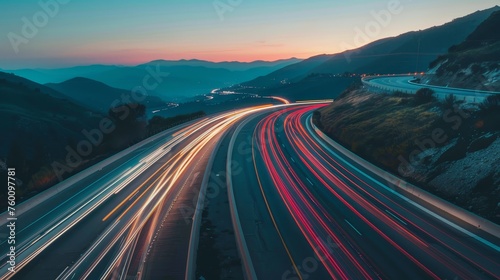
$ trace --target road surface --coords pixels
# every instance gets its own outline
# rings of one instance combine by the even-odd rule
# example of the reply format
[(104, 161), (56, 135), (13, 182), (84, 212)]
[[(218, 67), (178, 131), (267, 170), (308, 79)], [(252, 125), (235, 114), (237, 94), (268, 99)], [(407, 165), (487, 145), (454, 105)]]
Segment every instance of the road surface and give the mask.
[(18, 217), (16, 228), (16, 265), (14, 274), (8, 270), (8, 244), (2, 239), (0, 251), (4, 257), (0, 266), (0, 279), (128, 279), (186, 279), (196, 268), (201, 203), (206, 192), (206, 184), (214, 180), (210, 171), (226, 166), (226, 181), (228, 206), (212, 209), (229, 209), (221, 225), (233, 225), (234, 235), (226, 234), (229, 243), (236, 244), (243, 275), (248, 279), (347, 279), (370, 278), (395, 279), (494, 279), (500, 276), (500, 243), (498, 226), (481, 220), (481, 229), (471, 225), (451, 211), (437, 207), (425, 199), (414, 199), (397, 190), (401, 185), (326, 139), (311, 123), (312, 112), (325, 105), (319, 102), (275, 106), (259, 106), (219, 114), (171, 129), (137, 145), (91, 172), (82, 172), (72, 183), (44, 198), (35, 198), (33, 206), (25, 205)]
[(402, 75), (396, 76), (372, 76), (363, 78), (362, 80), (365, 85), (373, 89), (385, 90), (393, 92), (396, 91), (413, 94), (421, 88), (430, 88), (434, 90), (435, 94), (438, 99), (443, 99), (452, 93), (458, 100), (463, 100), (467, 102), (478, 103), (483, 102), (486, 97), (493, 94), (500, 94), (499, 92), (489, 92), (461, 89), (451, 88), (436, 86), (413, 83), (414, 76)]
[[(315, 132), (310, 121), (312, 111), (323, 105), (310, 106), (288, 107), (261, 119), (258, 123), (250, 122), (242, 128), (239, 142), (251, 140), (252, 162), (246, 163), (237, 150), (246, 151), (244, 147), (234, 147), (234, 160), (245, 163), (244, 175), (234, 175), (233, 182), (242, 228), (253, 265), (254, 273), (261, 279), (361, 279), (372, 278), (395, 279), (494, 279), (500, 276), (500, 257), (498, 236), (482, 233), (454, 218), (440, 219), (438, 215), (420, 207), (394, 190), (391, 182), (379, 176), (324, 142)], [(457, 224), (466, 230), (470, 235), (457, 228)]]

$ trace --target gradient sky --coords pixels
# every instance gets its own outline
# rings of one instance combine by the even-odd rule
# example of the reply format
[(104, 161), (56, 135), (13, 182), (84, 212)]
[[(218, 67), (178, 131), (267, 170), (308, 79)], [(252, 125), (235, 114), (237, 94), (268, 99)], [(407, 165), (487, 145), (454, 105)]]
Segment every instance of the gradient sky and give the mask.
[[(271, 60), (293, 57), (306, 58), (317, 54), (341, 52), (348, 46), (359, 47), (354, 40), (357, 28), (363, 30), (369, 22), (374, 20), (372, 13), (387, 9), (388, 3), (395, 0), (352, 0), (348, 1), (326, 0), (154, 0), (40, 0), (44, 3), (60, 1), (69, 3), (58, 5), (58, 12), (48, 16), (45, 25), (39, 0), (0, 0), (0, 7), (0, 68), (9, 69), (42, 67), (47, 68), (93, 64), (137, 64), (157, 59), (189, 59), (194, 58), (215, 61), (236, 60), (240, 61)], [(390, 22), (369, 36), (370, 41), (443, 24), (455, 18), (500, 4), (500, 0), (398, 0), (402, 9), (401, 13), (392, 15)], [(40, 28), (26, 43), (21, 43), (16, 54), (9, 39), (9, 33), (23, 36), (23, 17), (31, 22), (37, 14)], [(224, 4), (237, 3), (230, 9), (221, 14), (216, 11), (214, 3)]]

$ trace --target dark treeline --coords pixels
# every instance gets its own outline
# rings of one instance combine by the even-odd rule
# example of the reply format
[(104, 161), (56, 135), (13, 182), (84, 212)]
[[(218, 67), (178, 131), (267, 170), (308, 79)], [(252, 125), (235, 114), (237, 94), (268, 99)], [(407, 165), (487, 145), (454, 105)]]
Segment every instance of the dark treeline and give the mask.
[[(156, 116), (148, 121), (146, 117), (146, 106), (136, 103), (130, 103), (117, 106), (109, 109), (107, 116), (102, 116), (101, 122), (106, 122), (106, 130), (100, 129), (98, 124), (87, 128), (88, 135), (82, 132), (81, 138), (70, 134), (66, 138), (66, 145), (60, 145), (52, 146), (40, 139), (34, 147), (27, 147), (14, 139), (10, 144), (4, 165), (16, 168), (18, 183), (17, 191), (18, 203), (60, 182), (60, 178), (65, 179), (93, 165), (102, 160), (127, 148), (151, 136), (185, 122), (190, 121), (206, 115), (203, 111), (166, 118)], [(67, 156), (70, 152), (76, 154), (79, 160), (75, 166), (70, 166), (67, 161)], [(92, 144), (90, 152), (83, 154), (79, 152), (84, 141)], [(5, 169), (1, 168), (0, 173), (5, 173)], [(0, 200), (6, 202), (5, 198)]]

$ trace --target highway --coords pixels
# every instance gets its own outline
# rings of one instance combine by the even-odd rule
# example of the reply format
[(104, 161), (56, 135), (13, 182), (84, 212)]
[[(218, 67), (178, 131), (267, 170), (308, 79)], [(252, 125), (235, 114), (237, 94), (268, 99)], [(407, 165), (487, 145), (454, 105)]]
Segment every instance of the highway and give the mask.
[[(330, 143), (311, 123), (312, 111), (327, 105), (322, 101), (303, 103), (259, 106), (217, 114), (173, 128), (137, 144), (109, 160), (61, 183), (51, 195), (41, 194), (33, 199), (36, 203), (25, 202), (17, 217), (16, 234), (16, 273), (8, 272), (7, 253), (10, 247), (3, 239), (0, 244), (0, 251), (4, 256), (0, 265), (0, 279), (193, 279), (196, 268), (201, 215), (207, 186), (216, 177), (209, 177), (225, 166), (227, 209), (217, 204), (205, 203), (207, 207), (218, 207), (229, 212), (219, 224), (232, 226), (235, 234), (226, 234), (227, 243), (235, 243), (245, 279), (492, 279), (500, 277), (500, 242), (498, 226), (481, 220), (481, 229), (471, 225), (455, 214), (436, 207), (428, 201), (414, 199), (397, 190), (399, 185), (355, 156)], [(192, 205), (188, 212), (185, 205)]]
[(421, 84), (410, 82), (415, 79), (413, 75), (396, 75), (394, 76), (370, 76), (362, 78), (363, 84), (373, 89), (384, 90), (392, 92), (397, 91), (413, 94), (420, 89), (425, 87), (433, 89), (437, 98), (442, 99), (451, 94), (455, 95), (458, 100), (463, 100), (467, 102), (478, 103), (484, 101), (485, 97), (494, 94), (500, 94), (500, 92), (470, 90), (444, 87)]
[[(233, 181), (242, 229), (253, 266), (253, 273), (261, 279), (487, 279), (494, 279), (500, 276), (499, 236), (472, 233), (475, 229), (462, 224), (471, 234), (465, 234), (450, 224), (461, 224), (460, 220), (448, 217), (447, 223), (437, 218), (437, 214), (423, 210), (400, 194), (393, 191), (392, 183), (327, 145), (315, 132), (310, 122), (312, 111), (323, 105), (291, 107), (269, 115), (258, 122), (250, 122), (241, 128), (241, 142), (251, 134), (253, 171), (251, 162), (245, 166), (244, 177), (234, 176)], [(234, 160), (243, 161), (236, 148)], [(246, 187), (245, 182), (251, 182), (252, 188)], [(267, 211), (269, 217), (262, 218)]]
[[(161, 136), (149, 139), (112, 163), (80, 179), (77, 183), (30, 207), (17, 216), (16, 235), (16, 260), (15, 273), (8, 272), (7, 253), (10, 247), (3, 239), (0, 247), (3, 257), (0, 269), (0, 279), (57, 279), (114, 277), (117, 273), (124, 278), (129, 274), (136, 275), (155, 273), (150, 266), (153, 262), (147, 262), (150, 246), (162, 225), (165, 215), (175, 202), (184, 187), (189, 188), (193, 182), (193, 174), (205, 169), (202, 159), (207, 157), (224, 131), (233, 124), (247, 115), (270, 107), (261, 106), (225, 113), (201, 120), (164, 132)], [(185, 273), (186, 259), (182, 268), (177, 265), (177, 269)], [(188, 238), (184, 250), (187, 255)]]

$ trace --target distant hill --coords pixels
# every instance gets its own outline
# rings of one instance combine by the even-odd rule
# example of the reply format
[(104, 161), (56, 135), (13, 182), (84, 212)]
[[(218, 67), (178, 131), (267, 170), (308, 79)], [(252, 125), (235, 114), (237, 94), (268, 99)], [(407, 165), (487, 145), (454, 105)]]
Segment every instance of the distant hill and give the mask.
[(16, 75), (12, 73), (0, 72), (0, 79), (7, 81), (12, 84), (21, 84), (27, 89), (33, 91), (42, 92), (53, 97), (61, 99), (67, 99), (68, 97), (60, 92), (58, 92), (58, 91), (41, 84), (32, 81), (26, 78)]
[(331, 55), (323, 55), (312, 57), (301, 62), (283, 68), (264, 76), (242, 83), (243, 86), (250, 87), (268, 88), (277, 86), (281, 83), (296, 82), (311, 74), (318, 73), (340, 74), (346, 72), (361, 74), (366, 73), (374, 73), (383, 74), (417, 72), (426, 71), (430, 62), (446, 52), (450, 46), (460, 43), (494, 12), (500, 10), (500, 7), (496, 6), (489, 9), (476, 12), (443, 25), (420, 31), (409, 32), (396, 37), (387, 38), (379, 40), (354, 50), (350, 50), (345, 52)]
[[(100, 82), (86, 78), (76, 77), (61, 83), (52, 83), (46, 84), (46, 86), (62, 93), (70, 99), (86, 107), (103, 113), (107, 113), (110, 107), (114, 107), (119, 104), (128, 103), (123, 99), (131, 96), (131, 91), (122, 89), (114, 88)], [(150, 109), (152, 108), (165, 107), (166, 103), (156, 96), (148, 95), (144, 100), (139, 102)], [(132, 98), (127, 102), (134, 102)]]
[(277, 62), (270, 62), (236, 63), (216, 63), (194, 60), (176, 62), (160, 60), (151, 62), (134, 67), (127, 67), (119, 68), (89, 76), (89, 77), (115, 87), (130, 89), (138, 85), (142, 85), (144, 77), (151, 74), (150, 72), (158, 72), (162, 76), (153, 92), (164, 99), (171, 101), (179, 101), (197, 95), (208, 93), (213, 89), (230, 86), (256, 77), (260, 75), (264, 75), (290, 64), (299, 61), (296, 59)]
[(500, 11), (497, 11), (481, 24), (461, 43), (450, 48), (448, 53), (440, 57), (431, 63), (430, 67), (432, 68), (422, 80), (423, 83), (430, 83), (436, 85), (492, 91), (500, 91), (500, 34), (498, 31), (500, 24)]
[(246, 71), (251, 69), (268, 68), (281, 68), (291, 64), (296, 63), (301, 61), (301, 59), (295, 58), (291, 58), (289, 59), (284, 59), (273, 61), (264, 61), (260, 60), (249, 62), (228, 61), (220, 62), (213, 62), (202, 60), (195, 59), (187, 60), (158, 60), (152, 61), (146, 64), (156, 64), (158, 63), (166, 67), (183, 65), (184, 66), (199, 66), (209, 68), (222, 68), (231, 71)]
[(264, 76), (260, 76), (248, 82), (243, 83), (240, 85), (247, 86), (252, 86), (268, 88), (269, 87), (273, 87), (283, 83), (297, 81), (306, 76), (311, 72), (311, 70), (317, 67), (328, 60), (334, 56), (330, 55), (323, 54), (312, 57), (297, 63), (292, 64), (284, 67), (269, 74)]
[(132, 67), (95, 65), (58, 69), (32, 69), (10, 70), (10, 72), (41, 83), (59, 83), (72, 78), (81, 77), (92, 79), (120, 89), (131, 90), (138, 86), (143, 86), (145, 77), (156, 75), (156, 79), (150, 81), (152, 87), (147, 94), (156, 95), (167, 101), (178, 101), (201, 94), (209, 93), (212, 89), (230, 86), (260, 76), (268, 74), (276, 70), (301, 60), (294, 58), (269, 62), (265, 61), (243, 62), (221, 62), (217, 63), (199, 60), (181, 60), (177, 61), (159, 60)]
[[(35, 174), (39, 172), (40, 166), (49, 166), (54, 161), (65, 157), (67, 153), (65, 147), (70, 144), (75, 145), (79, 140), (84, 138), (81, 131), (98, 127), (99, 123), (103, 116), (67, 100), (54, 97), (53, 95), (57, 95), (54, 90), (11, 74), (0, 72), (0, 126), (3, 132), (0, 138), (0, 159), (5, 160), (9, 166), (15, 166), (20, 174), (20, 178), (28, 180)], [(42, 180), (53, 180), (55, 176), (50, 176), (48, 171), (46, 178), (38, 178)]]
[(311, 74), (298, 82), (296, 82), (282, 85), (278, 87), (263, 89), (256, 92), (260, 95), (265, 96), (281, 96), (293, 101), (324, 99), (334, 99), (349, 86), (360, 81), (360, 76), (352, 77), (348, 75), (335, 76), (327, 74)]
[(13, 73), (19, 76), (41, 84), (52, 83), (58, 83), (77, 77), (85, 77), (113, 69), (117, 68), (120, 66), (108, 65), (89, 65), (87, 66), (79, 66), (66, 68), (52, 69), (43, 69), (39, 68), (31, 69), (7, 70), (3, 70), (6, 72)]

